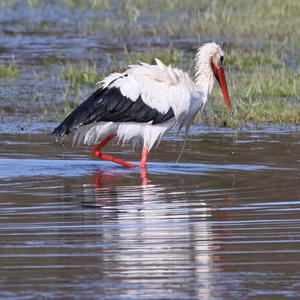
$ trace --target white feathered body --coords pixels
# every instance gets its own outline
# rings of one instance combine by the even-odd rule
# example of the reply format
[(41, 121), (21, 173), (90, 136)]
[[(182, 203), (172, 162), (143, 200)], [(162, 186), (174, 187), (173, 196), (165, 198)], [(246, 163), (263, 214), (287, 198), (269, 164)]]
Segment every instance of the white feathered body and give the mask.
[(174, 113), (174, 117), (163, 123), (153, 125), (152, 122), (147, 123), (127, 122), (98, 122), (89, 124), (81, 127), (75, 132), (74, 141), (76, 143), (95, 144), (108, 135), (115, 134), (123, 144), (131, 139), (135, 143), (140, 141), (150, 149), (161, 137), (166, 131), (175, 126), (184, 127), (188, 130), (195, 116), (204, 106), (207, 100), (207, 92), (203, 90), (203, 86), (198, 84), (191, 80), (188, 74), (176, 68), (164, 65), (160, 60), (156, 59), (156, 65), (151, 65), (143, 63), (139, 65), (130, 65), (128, 69), (123, 73), (114, 73), (105, 78), (99, 83), (100, 87), (107, 88), (117, 87), (123, 95), (134, 101), (141, 97), (144, 103), (162, 113), (167, 113), (171, 107)]

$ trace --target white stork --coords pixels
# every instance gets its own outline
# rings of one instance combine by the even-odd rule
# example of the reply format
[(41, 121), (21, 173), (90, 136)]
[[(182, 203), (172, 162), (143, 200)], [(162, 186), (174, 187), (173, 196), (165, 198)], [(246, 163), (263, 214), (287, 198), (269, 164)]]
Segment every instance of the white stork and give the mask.
[(158, 140), (170, 129), (177, 125), (181, 128), (185, 127), (187, 132), (197, 113), (203, 109), (213, 88), (215, 76), (218, 81), (228, 108), (232, 113), (232, 108), (228, 92), (223, 66), (224, 52), (217, 43), (207, 43), (198, 49), (195, 58), (195, 82), (183, 71), (164, 64), (156, 58), (156, 65), (151, 65), (144, 63), (137, 65), (131, 65), (124, 73), (113, 73), (102, 80), (99, 84), (99, 88), (72, 112), (66, 118), (52, 133), (57, 136), (63, 136), (75, 132), (73, 143), (98, 144), (92, 152), (97, 158), (112, 161), (127, 167), (134, 167), (134, 165), (123, 160), (102, 153), (101, 149), (116, 136), (124, 143), (130, 140), (143, 143), (143, 148), (140, 167), (145, 168), (147, 163), (149, 151)]

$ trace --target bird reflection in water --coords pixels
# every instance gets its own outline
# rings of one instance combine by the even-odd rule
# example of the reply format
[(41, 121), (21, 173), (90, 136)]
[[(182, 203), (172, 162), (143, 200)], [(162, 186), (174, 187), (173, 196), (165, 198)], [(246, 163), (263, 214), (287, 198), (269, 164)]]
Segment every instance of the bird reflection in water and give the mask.
[[(120, 168), (121, 172), (98, 172), (94, 173), (93, 194), (90, 188), (86, 189), (89, 207), (98, 208), (93, 216), (96, 223), (97, 233), (97, 239), (95, 243), (103, 245), (104, 251), (101, 263), (102, 276), (128, 288), (125, 292), (129, 298), (131, 291), (130, 286), (135, 286), (139, 284), (147, 285), (147, 291), (162, 291), (178, 289), (181, 294), (189, 293), (191, 297), (210, 298), (213, 294), (213, 290), (218, 278), (217, 274), (225, 271), (222, 265), (224, 257), (221, 252), (225, 251), (223, 241), (228, 239), (226, 229), (220, 222), (215, 222), (215, 218), (228, 218), (226, 214), (217, 212), (210, 207), (201, 199), (203, 191), (199, 192), (198, 196), (189, 193), (189, 185), (182, 181), (175, 187), (169, 184), (170, 178), (163, 176), (157, 180), (156, 176), (152, 175), (150, 179), (146, 169), (139, 170), (140, 173), (128, 172)], [(191, 294), (191, 285), (194, 289)]]
[[(120, 171), (119, 173), (112, 173), (100, 171), (96, 172), (95, 172), (93, 176), (94, 178), (94, 183), (95, 191), (104, 187), (110, 186), (116, 186), (113, 184), (115, 176), (121, 176), (127, 173), (128, 172), (124, 172)], [(150, 182), (148, 177), (147, 168), (142, 168), (144, 169), (140, 169), (141, 186), (147, 186)]]

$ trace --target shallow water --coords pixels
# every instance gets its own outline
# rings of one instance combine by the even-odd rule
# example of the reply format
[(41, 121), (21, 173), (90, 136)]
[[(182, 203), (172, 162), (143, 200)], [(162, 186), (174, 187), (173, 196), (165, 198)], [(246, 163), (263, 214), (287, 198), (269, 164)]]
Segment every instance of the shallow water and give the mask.
[[(13, 0), (0, 3), (0, 23), (1, 27), (0, 64), (15, 61), (21, 72), (17, 78), (0, 78), (0, 299), (141, 299), (234, 299), (255, 298), (268, 299), (299, 298), (300, 252), (300, 194), (299, 181), (300, 159), (300, 139), (299, 128), (270, 127), (244, 131), (195, 127), (188, 137), (183, 155), (179, 163), (175, 163), (182, 147), (182, 137), (169, 134), (152, 154), (147, 172), (137, 169), (127, 169), (92, 158), (89, 147), (72, 148), (68, 139), (62, 145), (55, 143), (49, 133), (63, 116), (66, 101), (79, 102), (94, 89), (90, 86), (80, 86), (79, 92), (74, 88), (68, 89), (68, 82), (59, 75), (66, 62), (78, 63), (89, 61), (97, 63), (97, 71), (107, 73), (112, 59), (118, 60), (128, 52), (159, 50), (174, 46), (188, 56), (192, 57), (199, 41), (196, 37), (182, 39), (163, 32), (155, 35), (155, 29), (164, 19), (163, 13), (156, 19), (146, 15), (137, 22), (123, 16), (124, 10), (121, 2), (115, 0), (109, 10), (73, 9), (64, 3), (73, 1), (25, 1)], [(137, 161), (140, 155), (129, 147), (121, 148), (112, 144), (106, 151), (131, 161)], [(213, 38), (201, 36), (202, 41)]]
[[(175, 162), (182, 145), (182, 139), (170, 134), (152, 154), (147, 173), (136, 168), (129, 170), (110, 163), (93, 159), (87, 146), (72, 150), (69, 140), (63, 146), (54, 142), (49, 135), (42, 132), (34, 134), (0, 134), (0, 215), (0, 266), (1, 298), (25, 299), (30, 298), (67, 298), (90, 299), (131, 298), (207, 299), (256, 297), (278, 299), (299, 296), (300, 226), (299, 210), (300, 206), (299, 174), (300, 168), (299, 147), (300, 135), (297, 130), (263, 130), (249, 131), (215, 130), (200, 127), (193, 129), (187, 140), (185, 151), (179, 163)], [(123, 148), (112, 145), (106, 151), (135, 162), (139, 156), (129, 148)]]

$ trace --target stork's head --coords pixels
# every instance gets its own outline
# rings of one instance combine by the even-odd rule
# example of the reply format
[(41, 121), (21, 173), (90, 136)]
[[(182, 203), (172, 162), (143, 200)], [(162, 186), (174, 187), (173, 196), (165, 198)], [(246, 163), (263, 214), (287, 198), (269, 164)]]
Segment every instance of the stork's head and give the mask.
[[(196, 74), (199, 78), (203, 78), (203, 76), (210, 78), (212, 71), (219, 84), (226, 103), (230, 111), (232, 112), (232, 107), (229, 95), (223, 66), (224, 60), (224, 52), (218, 44), (211, 42), (213, 43), (208, 43), (199, 48), (196, 55)], [(210, 89), (212, 89), (212, 84)]]

